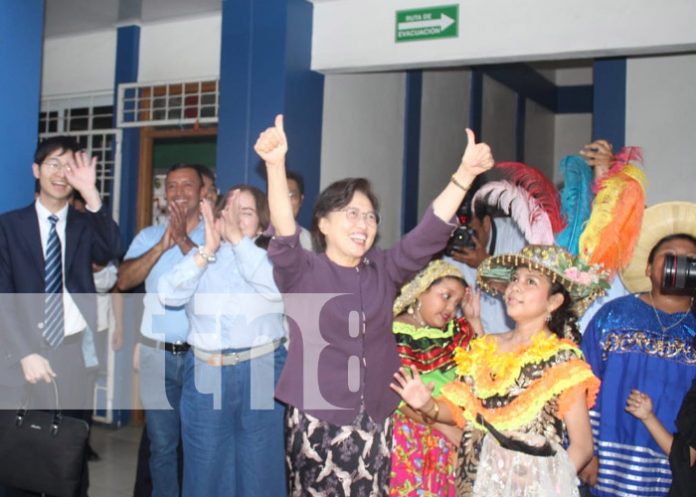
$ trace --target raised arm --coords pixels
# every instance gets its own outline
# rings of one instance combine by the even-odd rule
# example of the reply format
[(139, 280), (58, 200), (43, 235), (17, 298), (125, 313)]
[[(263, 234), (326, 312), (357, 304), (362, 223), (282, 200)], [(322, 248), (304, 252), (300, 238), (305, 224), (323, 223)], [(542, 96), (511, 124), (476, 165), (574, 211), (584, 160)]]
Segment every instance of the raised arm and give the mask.
[(455, 214), (474, 180), (479, 175), (493, 167), (494, 163), (490, 148), (486, 143), (476, 143), (474, 132), (467, 128), (466, 130), (468, 142), (460, 163), (444, 190), (436, 197), (432, 204), (435, 215), (444, 221), (449, 222)]
[(584, 146), (580, 153), (589, 166), (593, 168), (595, 181), (604, 177), (608, 172), (611, 167), (611, 163), (614, 157), (612, 146), (608, 141), (601, 139), (593, 142)]
[(266, 165), (268, 184), (268, 198), (271, 217), (271, 223), (279, 236), (290, 236), (295, 233), (296, 225), (290, 200), (286, 177), (285, 160), (288, 149), (287, 139), (284, 131), (282, 114), (275, 117), (275, 126), (269, 128), (261, 133), (254, 147), (256, 151)]

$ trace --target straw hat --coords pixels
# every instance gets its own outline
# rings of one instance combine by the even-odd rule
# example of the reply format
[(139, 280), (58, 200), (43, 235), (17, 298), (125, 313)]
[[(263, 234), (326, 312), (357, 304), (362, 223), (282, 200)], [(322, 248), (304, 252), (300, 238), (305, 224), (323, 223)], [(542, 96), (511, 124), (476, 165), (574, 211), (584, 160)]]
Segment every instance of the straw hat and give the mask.
[(397, 316), (407, 310), (409, 306), (416, 302), (417, 298), (431, 286), (433, 282), (441, 278), (448, 277), (455, 277), (463, 280), (463, 276), (460, 270), (448, 263), (438, 259), (433, 261), (421, 271), (410, 281), (402, 287), (399, 295), (396, 299), (393, 305), (393, 315)]
[(686, 234), (696, 237), (696, 203), (684, 202), (664, 202), (645, 209), (642, 224), (641, 231), (630, 262), (620, 275), (624, 285), (631, 293), (637, 293), (650, 291), (652, 287), (650, 280), (645, 274), (650, 251), (664, 237), (675, 234)]
[(609, 285), (606, 280), (606, 272), (602, 270), (601, 266), (590, 266), (561, 247), (553, 245), (528, 245), (518, 253), (497, 255), (487, 258), (480, 264), (477, 274), (477, 281), (480, 287), (489, 293), (496, 293), (500, 291), (495, 282), (506, 284), (510, 281), (515, 268), (522, 266), (541, 272), (550, 278), (552, 282), (558, 282), (567, 290), (573, 302), (573, 309), (579, 317), (595, 299), (604, 294)]

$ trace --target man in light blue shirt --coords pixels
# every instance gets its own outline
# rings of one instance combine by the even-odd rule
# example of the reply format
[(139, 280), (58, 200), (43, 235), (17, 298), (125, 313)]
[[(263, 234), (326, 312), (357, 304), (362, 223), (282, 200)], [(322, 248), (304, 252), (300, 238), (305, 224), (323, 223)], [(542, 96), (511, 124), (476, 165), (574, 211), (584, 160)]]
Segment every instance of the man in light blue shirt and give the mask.
[(146, 428), (150, 443), (150, 459), (149, 464), (153, 486), (152, 497), (176, 497), (180, 495), (177, 451), (180, 441), (180, 412), (179, 408), (183, 378), (183, 366), (184, 356), (189, 347), (186, 341), (189, 330), (189, 322), (183, 307), (163, 307), (157, 296), (158, 279), (205, 239), (203, 225), (200, 219), (200, 205), (203, 183), (200, 173), (194, 168), (185, 164), (179, 164), (171, 167), (164, 183), (170, 219), (167, 224), (147, 227), (137, 235), (129, 247), (119, 272), (118, 287), (121, 291), (126, 291), (145, 283), (144, 312), (141, 327), (140, 342), (136, 349), (139, 356), (140, 384), (140, 395), (146, 414)]
[[(476, 280), (477, 268), (482, 261), (489, 256), (505, 253), (518, 253), (526, 244), (526, 240), (514, 221), (508, 217), (494, 217), (493, 208), (480, 200), (475, 207), (475, 214), (469, 224), (475, 233), (473, 240), (474, 248), (452, 249), (451, 257), (448, 261), (461, 271), (467, 284), (472, 288), (476, 288)], [(481, 320), (483, 328), (486, 333), (500, 333), (511, 330), (514, 325), (507, 316), (504, 303), (500, 295), (493, 295), (482, 292), (480, 298)]]

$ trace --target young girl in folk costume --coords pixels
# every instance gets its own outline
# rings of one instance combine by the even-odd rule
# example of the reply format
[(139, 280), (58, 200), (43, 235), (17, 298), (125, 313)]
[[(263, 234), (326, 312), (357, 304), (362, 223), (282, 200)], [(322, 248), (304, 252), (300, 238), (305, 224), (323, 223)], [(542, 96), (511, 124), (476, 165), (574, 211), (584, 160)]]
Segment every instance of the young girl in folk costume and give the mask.
[[(473, 336), (482, 333), (479, 312), (479, 295), (472, 293), (464, 281), (461, 272), (453, 266), (441, 260), (435, 260), (402, 288), (393, 308), (395, 318), (393, 328), (401, 361), (404, 366), (417, 368), (426, 383), (433, 382), (434, 392), (438, 396), (441, 386), (455, 378), (454, 350), (458, 347), (466, 347)], [(404, 404), (392, 416), (394, 434), (391, 462), (390, 496), (455, 496), (456, 452), (461, 433), (459, 428), (439, 423), (435, 424)], [(462, 304), (466, 319), (456, 320), (457, 312)]]
[(576, 473), (592, 458), (592, 436), (587, 408), (593, 404), (599, 383), (584, 360), (576, 341), (579, 337), (575, 323), (577, 316), (607, 287), (598, 268), (585, 266), (564, 250), (554, 246), (529, 245), (518, 254), (499, 255), (485, 260), (479, 268), (478, 281), (483, 290), (495, 290), (505, 285), (504, 298), (508, 315), (516, 324), (512, 331), (496, 335), (487, 335), (472, 341), (469, 350), (457, 349), (455, 359), (460, 379), (443, 386), (440, 397), (433, 397), (432, 392), (422, 381), (417, 371), (411, 373), (404, 368), (396, 374), (392, 387), (413, 408), (430, 420), (462, 426), (463, 434), (460, 443), (457, 496), (578, 496)]

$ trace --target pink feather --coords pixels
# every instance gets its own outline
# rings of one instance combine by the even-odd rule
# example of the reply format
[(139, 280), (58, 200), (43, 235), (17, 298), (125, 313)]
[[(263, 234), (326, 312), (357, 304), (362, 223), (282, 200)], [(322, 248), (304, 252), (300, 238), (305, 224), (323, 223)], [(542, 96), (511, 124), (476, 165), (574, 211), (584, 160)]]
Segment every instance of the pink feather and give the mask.
[(481, 199), (487, 204), (496, 206), (511, 217), (525, 236), (526, 240), (532, 244), (545, 244), (550, 245), (554, 243), (554, 238), (550, 218), (539, 202), (522, 187), (505, 180), (487, 182), (477, 192), (472, 201), (472, 206), (476, 205), (477, 200)]
[(540, 171), (534, 167), (520, 162), (503, 162), (496, 164), (496, 169), (501, 169), (508, 180), (514, 184), (519, 185), (528, 192), (530, 196), (536, 200), (540, 208), (545, 211), (550, 222), (554, 233), (558, 233), (565, 228), (566, 223), (561, 214), (561, 209), (560, 194), (552, 182)]

